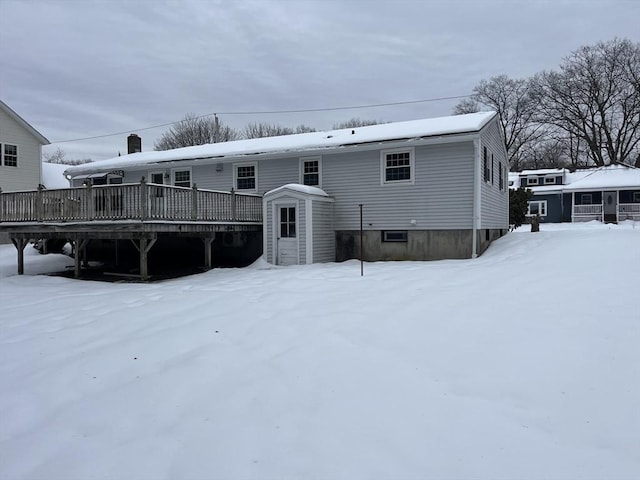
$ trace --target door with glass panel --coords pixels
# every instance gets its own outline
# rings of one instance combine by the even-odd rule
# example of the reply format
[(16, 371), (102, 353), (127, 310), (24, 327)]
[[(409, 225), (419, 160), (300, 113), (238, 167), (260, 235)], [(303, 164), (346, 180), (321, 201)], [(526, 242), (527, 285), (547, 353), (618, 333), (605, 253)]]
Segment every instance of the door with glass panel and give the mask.
[(277, 229), (276, 264), (281, 265), (294, 265), (299, 263), (298, 256), (298, 236), (296, 208), (294, 204), (289, 205), (279, 205), (277, 208)]

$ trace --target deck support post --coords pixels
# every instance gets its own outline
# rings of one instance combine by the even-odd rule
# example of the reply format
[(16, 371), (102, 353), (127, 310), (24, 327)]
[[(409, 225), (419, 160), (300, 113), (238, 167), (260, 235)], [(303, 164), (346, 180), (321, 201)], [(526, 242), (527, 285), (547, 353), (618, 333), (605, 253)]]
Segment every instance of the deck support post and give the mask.
[(24, 238), (11, 238), (11, 241), (17, 250), (18, 258), (18, 275), (24, 275), (24, 249), (27, 243), (28, 243), (28, 239)]
[(140, 256), (140, 275), (142, 281), (147, 281), (149, 277), (148, 272), (148, 253), (155, 244), (157, 239), (155, 238), (148, 239), (147, 237), (142, 237), (137, 241), (139, 242), (137, 245), (136, 240), (131, 240), (134, 245), (139, 252)]
[(204, 245), (205, 270), (211, 270), (212, 266), (212, 251), (211, 246), (213, 241), (215, 237), (207, 237), (202, 238)]
[(87, 265), (86, 256), (86, 246), (90, 240), (86, 239), (81, 239), (77, 236), (74, 240), (74, 277), (79, 279), (81, 272), (81, 262), (84, 257), (85, 261), (85, 266)]
[(192, 188), (192, 193), (191, 204), (192, 202), (191, 208), (192, 206), (191, 219), (194, 221), (198, 220), (197, 219), (198, 207), (198, 193), (197, 186), (195, 183)]

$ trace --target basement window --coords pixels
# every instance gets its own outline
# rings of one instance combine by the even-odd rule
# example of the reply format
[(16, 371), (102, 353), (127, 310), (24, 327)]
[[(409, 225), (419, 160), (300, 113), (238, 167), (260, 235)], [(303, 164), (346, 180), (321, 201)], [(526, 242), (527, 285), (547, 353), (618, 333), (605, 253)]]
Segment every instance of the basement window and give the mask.
[(408, 240), (408, 231), (399, 231), (395, 230), (393, 231), (382, 231), (382, 242), (402, 242), (406, 243)]

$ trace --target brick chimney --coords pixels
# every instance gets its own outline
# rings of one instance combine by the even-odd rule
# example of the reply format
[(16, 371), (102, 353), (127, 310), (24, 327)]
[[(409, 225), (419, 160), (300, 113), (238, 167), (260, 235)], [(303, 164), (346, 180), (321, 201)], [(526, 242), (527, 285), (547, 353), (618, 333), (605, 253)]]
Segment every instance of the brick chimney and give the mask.
[(134, 153), (141, 152), (141, 138), (136, 134), (130, 134), (128, 137), (127, 141), (128, 149), (127, 153), (129, 154)]

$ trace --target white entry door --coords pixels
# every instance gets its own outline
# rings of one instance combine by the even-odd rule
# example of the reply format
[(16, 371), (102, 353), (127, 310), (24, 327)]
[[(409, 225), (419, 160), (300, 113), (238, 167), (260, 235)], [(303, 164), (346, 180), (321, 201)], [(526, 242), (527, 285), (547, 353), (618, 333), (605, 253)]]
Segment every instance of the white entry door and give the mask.
[(277, 207), (278, 213), (277, 251), (276, 263), (279, 265), (294, 265), (299, 263), (298, 256), (298, 245), (297, 218), (295, 205), (281, 205)]

